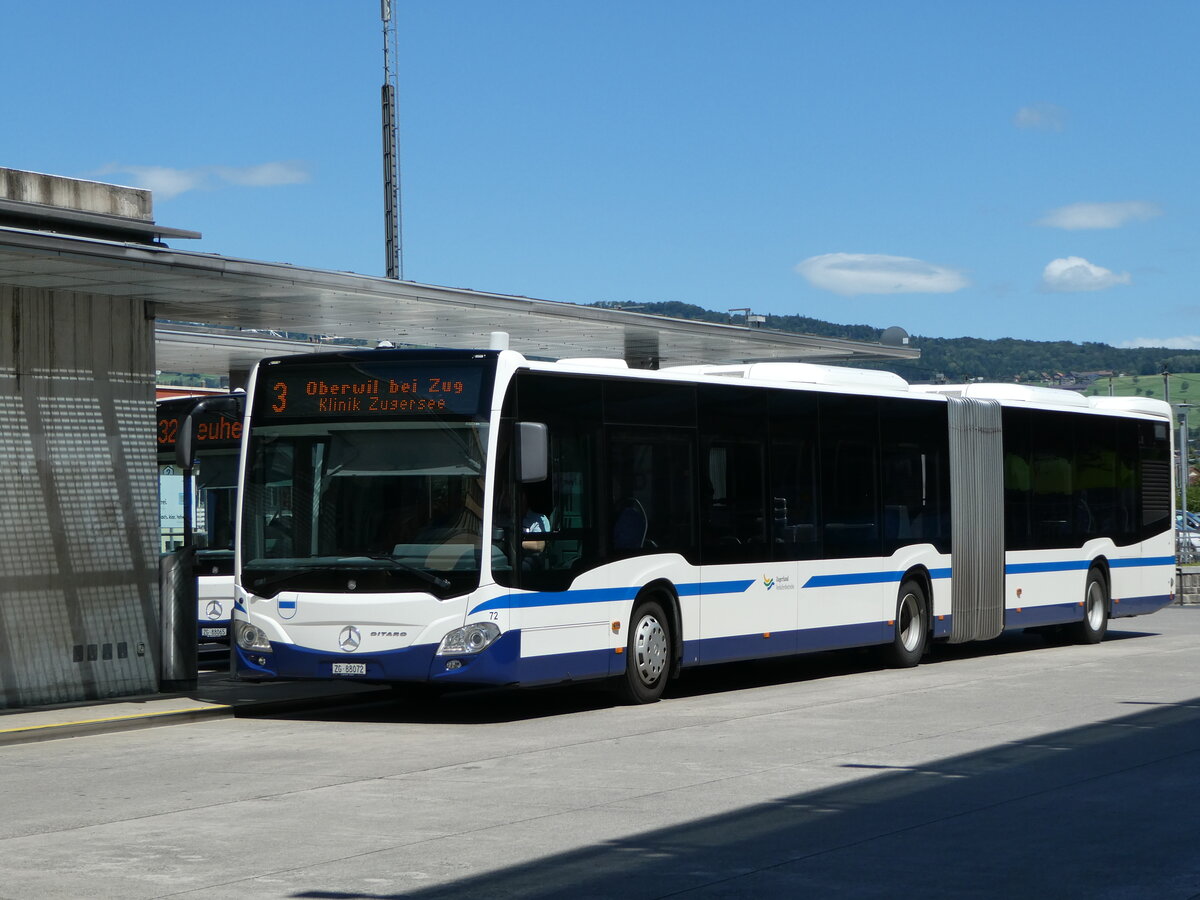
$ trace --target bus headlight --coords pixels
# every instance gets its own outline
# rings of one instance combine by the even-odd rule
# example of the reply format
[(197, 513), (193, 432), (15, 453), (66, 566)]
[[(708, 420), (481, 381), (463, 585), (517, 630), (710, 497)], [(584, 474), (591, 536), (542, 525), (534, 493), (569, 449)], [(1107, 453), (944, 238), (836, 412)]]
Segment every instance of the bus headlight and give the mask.
[(496, 625), (490, 622), (471, 623), (464, 627), (455, 629), (444, 636), (437, 651), (438, 656), (473, 654), (479, 653), (496, 640), (500, 635), (500, 630)]
[(238, 646), (245, 650), (271, 651), (270, 643), (264, 631), (257, 627), (241, 620), (235, 622), (236, 640)]

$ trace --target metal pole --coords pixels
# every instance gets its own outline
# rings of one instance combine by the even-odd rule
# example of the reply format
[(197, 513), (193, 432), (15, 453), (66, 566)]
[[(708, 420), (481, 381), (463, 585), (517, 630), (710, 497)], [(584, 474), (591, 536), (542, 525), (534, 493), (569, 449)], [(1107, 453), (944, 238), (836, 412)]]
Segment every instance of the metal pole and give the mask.
[(396, 147), (396, 122), (394, 74), (391, 67), (389, 44), (394, 38), (395, 33), (391, 20), (391, 0), (381, 0), (381, 15), (383, 23), (384, 65), (384, 83), (381, 90), (383, 141), (383, 166), (385, 205), (385, 237), (386, 273), (388, 278), (402, 279), (403, 275), (398, 196), (398, 165)]
[[(184, 541), (182, 547), (160, 559), (160, 647), (159, 690), (163, 692), (187, 692), (195, 689), (198, 682), (197, 587), (195, 550), (193, 546), (193, 528), (194, 504), (193, 499), (194, 475), (192, 465), (183, 468), (183, 497)], [(185, 424), (190, 426), (191, 420), (185, 416)]]
[(194, 498), (193, 497), (194, 471), (192, 465), (184, 466), (182, 473), (183, 483), (183, 546), (188, 548), (192, 547), (193, 535)]
[(1189, 471), (1188, 458), (1188, 437), (1187, 414), (1188, 406), (1181, 404), (1179, 408), (1180, 419), (1179, 444), (1180, 464), (1179, 468), (1180, 478), (1180, 510), (1182, 514), (1182, 524), (1187, 528), (1188, 518), (1187, 492)]

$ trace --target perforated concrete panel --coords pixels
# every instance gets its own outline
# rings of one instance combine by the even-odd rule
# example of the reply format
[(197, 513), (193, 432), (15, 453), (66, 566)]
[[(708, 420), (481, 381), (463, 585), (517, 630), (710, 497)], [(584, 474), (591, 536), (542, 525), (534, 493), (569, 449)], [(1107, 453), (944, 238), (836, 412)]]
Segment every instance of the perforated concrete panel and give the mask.
[(157, 507), (153, 399), (153, 325), (139, 300), (0, 286), (0, 707), (17, 707), (155, 691), (156, 687), (157, 559), (155, 542)]

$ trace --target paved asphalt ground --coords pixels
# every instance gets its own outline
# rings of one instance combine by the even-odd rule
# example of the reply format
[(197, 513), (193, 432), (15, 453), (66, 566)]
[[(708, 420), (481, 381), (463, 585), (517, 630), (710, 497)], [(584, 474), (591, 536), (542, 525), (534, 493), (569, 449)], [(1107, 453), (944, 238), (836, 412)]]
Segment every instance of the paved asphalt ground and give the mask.
[(1200, 898), (1200, 608), (1171, 607), (1152, 616), (1114, 621), (1108, 641), (1093, 647), (1052, 645), (1033, 635), (1012, 634), (990, 644), (943, 647), (914, 671), (881, 670), (868, 652), (824, 654), (781, 662), (716, 667), (690, 674), (657, 705), (623, 708), (595, 688), (460, 695), (426, 707), (368, 690), (347, 698), (341, 689), (243, 685), (210, 671), (193, 695), (0, 715), (0, 898), (463, 898), (546, 897), (1157, 898)]

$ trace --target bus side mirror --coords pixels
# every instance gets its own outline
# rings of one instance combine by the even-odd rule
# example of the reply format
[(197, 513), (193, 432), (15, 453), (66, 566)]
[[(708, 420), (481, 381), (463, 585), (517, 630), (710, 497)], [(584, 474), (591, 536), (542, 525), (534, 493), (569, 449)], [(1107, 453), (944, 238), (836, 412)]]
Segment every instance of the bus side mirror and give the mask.
[(542, 481), (548, 476), (549, 455), (548, 446), (548, 429), (544, 423), (520, 422), (516, 424), (517, 432), (518, 460), (518, 481), (522, 483)]
[(181, 469), (188, 470), (194, 468), (195, 454), (196, 424), (203, 413), (214, 413), (240, 420), (242, 412), (242, 398), (234, 396), (208, 397), (198, 402), (190, 411), (180, 425), (175, 448), (176, 463)]

